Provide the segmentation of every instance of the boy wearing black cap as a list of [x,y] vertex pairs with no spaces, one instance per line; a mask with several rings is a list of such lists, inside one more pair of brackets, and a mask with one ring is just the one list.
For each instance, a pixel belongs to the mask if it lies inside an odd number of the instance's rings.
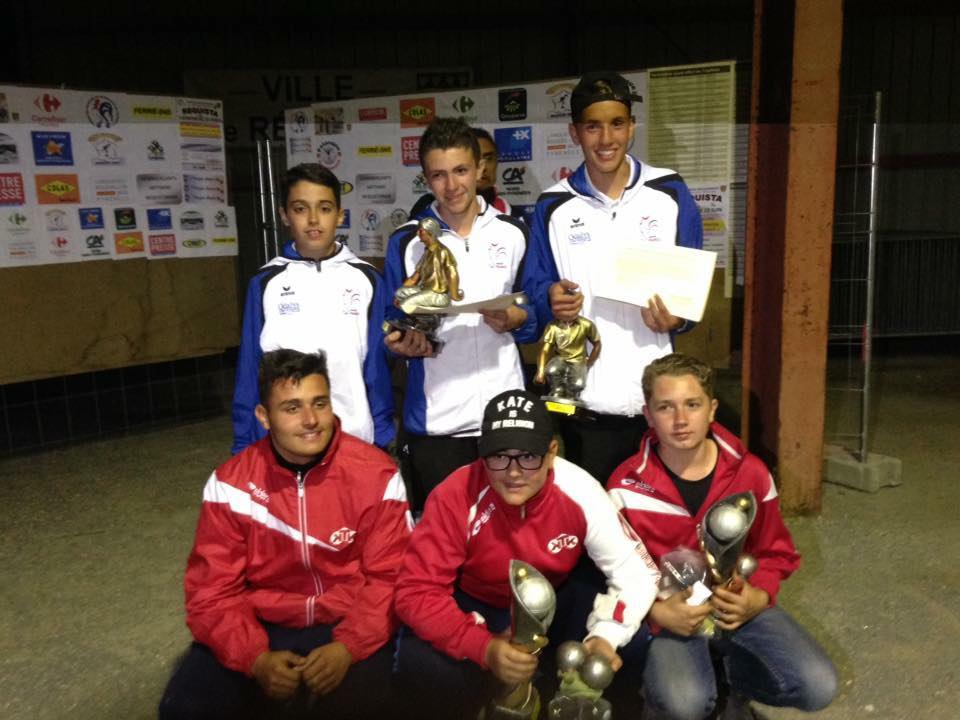
[[619,463],[635,452],[646,426],[642,413],[644,403],[641,380],[645,365],[672,351],[672,336],[688,328],[684,320],[671,314],[659,297],[651,298],[647,307],[637,308],[593,294],[590,268],[607,249],[655,242],[702,248],[702,223],[693,198],[680,176],[670,170],[652,167],[627,154],[636,131],[630,103],[639,99],[626,79],[614,72],[592,72],[583,76],[571,95],[570,137],[581,146],[584,161],[574,173],[540,195],[534,216],[522,284],[535,309],[541,328],[552,319],[569,321],[581,314],[594,322],[603,341],[603,351],[591,369],[580,397],[590,412],[590,423],[577,418],[563,419],[561,428],[567,457],[604,482]]
[[[404,688],[417,692],[418,709],[428,700],[438,705],[421,717],[466,717],[471,705],[483,702],[482,692],[493,676],[508,685],[528,681],[537,669],[538,659],[512,646],[500,633],[509,628],[511,596],[507,571],[512,558],[534,565],[558,591],[557,615],[550,630],[550,657],[561,640],[580,639],[586,626],[588,649],[606,655],[616,670],[622,663],[615,650],[629,643],[657,593],[658,573],[641,541],[626,533],[609,498],[590,474],[558,456],[550,415],[539,396],[517,389],[496,396],[486,405],[479,444],[480,459],[455,471],[429,495],[423,517],[413,535],[396,585],[395,610],[408,630],[399,643],[398,668]],[[568,577],[585,550],[607,578],[607,592],[587,598],[594,605],[584,624],[587,608],[578,611],[578,594]]]

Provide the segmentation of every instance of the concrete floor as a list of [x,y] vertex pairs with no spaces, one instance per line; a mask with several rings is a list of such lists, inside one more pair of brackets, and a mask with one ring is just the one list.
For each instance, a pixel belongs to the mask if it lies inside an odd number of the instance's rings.
[[[182,570],[191,542],[202,486],[211,470],[226,457],[230,442],[229,419],[223,418],[0,462],[0,505],[6,513],[0,533],[0,719],[152,718],[172,664],[190,639],[183,622]],[[788,520],[805,562],[785,587],[780,601],[824,643],[840,668],[843,688],[835,704],[815,717],[826,719],[960,718],[960,534],[954,485],[960,460],[960,359],[924,357],[878,362],[873,420],[876,433],[872,450],[902,459],[904,484],[872,495],[825,484],[822,516]],[[806,717],[803,713],[758,707],[767,720]]]

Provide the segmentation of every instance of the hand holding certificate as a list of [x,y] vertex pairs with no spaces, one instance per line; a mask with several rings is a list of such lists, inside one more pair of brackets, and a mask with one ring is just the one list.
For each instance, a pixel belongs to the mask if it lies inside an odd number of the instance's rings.
[[656,243],[647,243],[640,246],[618,248],[600,258],[592,265],[591,282],[595,295],[647,308],[654,296],[658,296],[670,314],[697,322],[702,318],[711,284],[716,260],[716,252]]

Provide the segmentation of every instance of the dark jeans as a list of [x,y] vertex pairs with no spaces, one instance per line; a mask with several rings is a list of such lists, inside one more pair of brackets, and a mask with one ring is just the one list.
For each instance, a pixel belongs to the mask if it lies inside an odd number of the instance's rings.
[[[291,719],[305,717],[360,719],[386,717],[385,713],[393,701],[391,674],[393,658],[393,642],[389,642],[367,660],[352,664],[339,687],[327,696],[317,696],[302,686],[294,697],[286,701],[275,701],[265,696],[255,680],[221,665],[208,647],[194,642],[174,672],[161,700],[159,710],[159,720],[212,720],[222,718],[232,720],[271,718]],[[263,622],[268,635],[271,650],[290,650],[305,656],[316,647],[331,642],[333,625],[320,625],[302,629],[293,629]]]
[[[473,718],[501,686],[495,677],[470,660],[458,660],[436,649],[418,637],[406,626],[398,632],[396,677],[399,694],[404,698],[406,717],[434,720]],[[557,607],[554,620],[548,631],[549,644],[542,653],[535,682],[544,708],[540,717],[546,717],[546,706],[557,691],[555,653],[560,644],[567,640],[582,640],[586,633],[585,625],[597,592],[603,590],[602,575],[599,587],[585,574],[570,579],[557,589]],[[480,612],[492,633],[500,632],[510,627],[510,609],[490,606],[460,591],[455,591],[454,598],[463,612]],[[637,648],[642,653],[645,644],[644,640]],[[642,660],[630,667],[642,667]],[[633,687],[637,687],[640,680],[636,677]]]
[[475,461],[478,456],[477,437],[431,436],[405,433],[400,447],[401,471],[408,485],[411,512],[418,513],[422,512],[428,493],[457,468]]
[[587,471],[604,486],[615,469],[626,459],[639,451],[640,441],[648,426],[643,415],[633,416],[588,414],[583,417],[574,416],[561,418],[560,432],[564,442],[564,457]]

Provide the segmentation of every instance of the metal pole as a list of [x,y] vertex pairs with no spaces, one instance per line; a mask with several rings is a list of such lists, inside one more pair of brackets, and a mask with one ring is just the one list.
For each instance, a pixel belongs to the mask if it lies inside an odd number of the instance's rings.
[[263,141],[256,141],[255,145],[256,151],[257,179],[257,192],[260,214],[260,227],[262,238],[262,250],[263,254],[261,258],[262,263],[267,262],[271,257],[269,250],[269,243],[268,224],[269,220],[266,199],[265,162],[264,158]]
[[870,177],[870,202],[866,294],[866,310],[863,334],[863,356],[864,378],[861,411],[861,432],[859,454],[859,462],[866,462],[868,454],[869,426],[869,408],[871,381],[872,351],[872,334],[874,303],[875,265],[877,222],[877,199],[879,144],[879,130],[882,93],[875,93],[874,118],[872,133],[872,141]]
[[267,202],[270,213],[268,222],[266,226],[272,235],[273,253],[268,259],[272,259],[280,254],[280,247],[279,234],[276,220],[278,216],[276,204],[276,194],[272,147],[269,138],[265,142],[266,175],[268,188]]

